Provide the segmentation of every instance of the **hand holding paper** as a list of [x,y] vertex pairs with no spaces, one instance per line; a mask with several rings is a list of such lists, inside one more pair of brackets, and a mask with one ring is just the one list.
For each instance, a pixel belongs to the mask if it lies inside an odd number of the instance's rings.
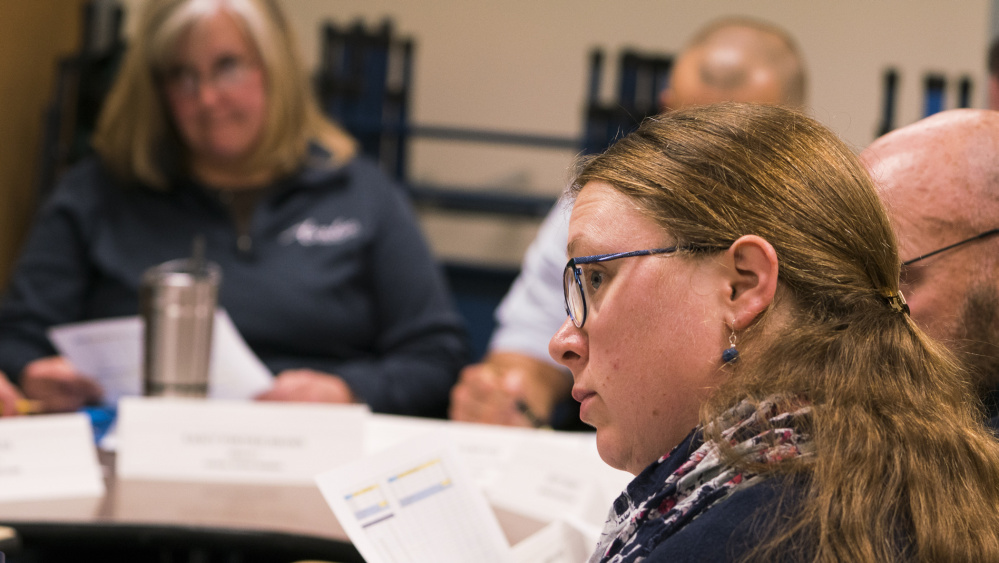
[[[103,389],[105,402],[115,405],[120,397],[141,395],[143,325],[139,317],[119,318],[63,325],[50,329],[49,336],[54,345],[76,370],[93,377]],[[227,314],[220,309],[215,315],[212,342],[212,361],[210,373],[209,396],[213,398],[249,399],[269,389],[273,382],[271,373],[253,353],[240,335]]]
[[39,402],[43,412],[73,412],[88,404],[95,404],[101,401],[103,394],[101,387],[96,381],[80,373],[63,356],[51,356],[33,361],[26,366],[22,376],[21,387],[28,396]]

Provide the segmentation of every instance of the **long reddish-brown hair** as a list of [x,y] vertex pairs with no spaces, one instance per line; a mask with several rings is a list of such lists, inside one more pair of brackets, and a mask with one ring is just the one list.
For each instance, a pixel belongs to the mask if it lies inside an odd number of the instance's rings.
[[[740,338],[741,360],[726,369],[728,377],[701,408],[705,426],[740,400],[779,396],[807,397],[814,405],[812,434],[816,450],[814,457],[753,469],[796,475],[807,483],[808,492],[792,520],[771,521],[771,539],[745,555],[754,560],[807,556],[815,561],[999,561],[999,443],[983,425],[969,379],[942,345],[926,336],[906,315],[892,310],[883,296],[897,291],[900,262],[895,238],[870,178],[853,153],[830,130],[796,111],[776,107],[729,104],[673,112],[649,119],[636,131],[582,166],[572,189],[577,191],[589,181],[604,181],[632,200],[679,242],[723,248],[746,233],[761,236],[774,246],[779,262],[779,287],[774,303]],[[694,253],[687,260],[711,259]]]

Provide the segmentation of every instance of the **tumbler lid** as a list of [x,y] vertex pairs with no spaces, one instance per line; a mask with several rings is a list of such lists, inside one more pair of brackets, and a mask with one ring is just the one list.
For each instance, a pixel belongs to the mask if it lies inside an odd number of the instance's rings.
[[192,245],[192,257],[172,260],[149,268],[144,272],[142,280],[143,285],[176,286],[188,286],[207,283],[217,285],[221,282],[221,270],[219,266],[205,259],[205,237],[200,234],[194,237]]

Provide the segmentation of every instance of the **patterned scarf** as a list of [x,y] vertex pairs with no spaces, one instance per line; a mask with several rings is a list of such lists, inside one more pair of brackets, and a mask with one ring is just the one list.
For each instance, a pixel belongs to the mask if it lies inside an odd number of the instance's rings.
[[[638,475],[614,503],[597,547],[589,563],[629,563],[641,561],[660,543],[712,506],[738,491],[762,481],[763,476],[726,464],[716,442],[703,443],[684,461],[673,457],[685,455],[691,445],[701,441],[701,430],[696,428],[687,439]],[[792,458],[811,454],[813,445],[808,431],[812,408],[804,401],[795,402],[791,411],[781,411],[775,397],[756,404],[744,401],[722,415],[717,423],[725,428],[720,432],[737,454],[753,462],[773,464]]]

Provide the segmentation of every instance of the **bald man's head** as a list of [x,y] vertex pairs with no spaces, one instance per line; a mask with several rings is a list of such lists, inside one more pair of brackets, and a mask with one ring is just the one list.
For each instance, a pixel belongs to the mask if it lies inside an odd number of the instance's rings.
[[661,95],[661,103],[665,110],[730,101],[779,105],[800,108],[805,104],[805,76],[804,63],[792,38],[780,28],[754,20],[742,19],[724,19],[713,23],[698,33],[677,59],[674,65],[669,86]]
[[[961,109],[942,112],[883,136],[861,154],[861,158],[871,173],[895,225],[903,261],[908,261],[999,227],[999,112]],[[944,341],[960,354],[988,388],[999,386],[999,236],[991,235],[961,245],[903,267],[902,289],[909,303],[913,319],[930,335]]]

